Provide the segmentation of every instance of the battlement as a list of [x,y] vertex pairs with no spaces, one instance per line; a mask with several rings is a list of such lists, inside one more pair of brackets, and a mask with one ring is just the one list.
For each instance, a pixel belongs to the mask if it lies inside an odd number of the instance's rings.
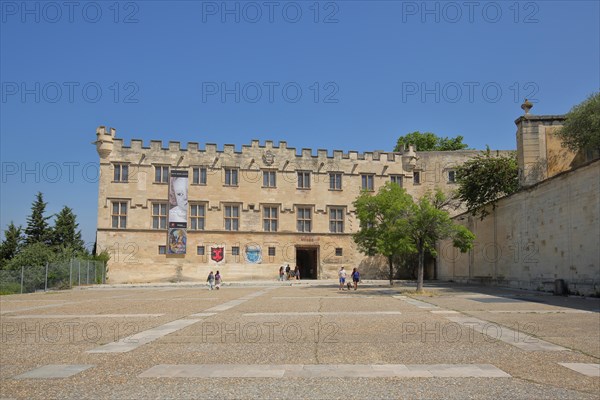
[[297,149],[293,147],[288,147],[287,141],[279,141],[277,145],[271,140],[267,140],[263,143],[256,139],[252,139],[250,144],[245,144],[238,148],[233,144],[224,144],[221,148],[215,143],[206,143],[203,147],[197,142],[189,142],[184,145],[178,141],[169,141],[166,145],[160,140],[151,140],[147,146],[141,139],[132,139],[127,145],[122,138],[115,138],[116,130],[112,128],[107,132],[106,128],[102,126],[97,129],[98,137],[109,139],[113,151],[121,153],[129,151],[138,152],[149,150],[153,152],[163,152],[171,154],[179,152],[193,152],[218,157],[222,155],[236,155],[256,157],[258,152],[264,153],[270,150],[274,156],[286,159],[321,160],[335,160],[400,162],[403,158],[414,157],[412,149],[402,152],[388,152],[381,150],[366,152],[319,149],[315,150],[310,148]]

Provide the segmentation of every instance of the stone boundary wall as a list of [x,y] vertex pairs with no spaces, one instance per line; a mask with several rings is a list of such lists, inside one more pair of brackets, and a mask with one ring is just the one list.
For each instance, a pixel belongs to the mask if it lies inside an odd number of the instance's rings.
[[545,291],[553,291],[556,278],[565,280],[570,293],[585,295],[600,295],[600,160],[595,160],[576,169],[562,173],[500,200],[495,210],[484,221],[464,213],[453,218],[467,227],[477,236],[474,250],[463,254],[454,249],[449,241],[439,243],[438,278],[447,281],[479,283]]

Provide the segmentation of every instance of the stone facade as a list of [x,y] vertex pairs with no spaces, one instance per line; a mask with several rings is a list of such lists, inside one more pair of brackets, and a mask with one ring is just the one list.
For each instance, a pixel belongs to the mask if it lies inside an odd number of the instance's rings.
[[[401,153],[377,151],[364,153],[303,149],[299,152],[284,142],[261,144],[255,140],[239,149],[227,144],[220,150],[212,143],[200,148],[198,143],[190,143],[184,148],[176,141],[164,146],[161,141],[151,141],[149,147],[135,139],[126,147],[113,128],[98,127],[96,145],[100,160],[97,243],[99,250],[107,249],[112,256],[108,266],[110,282],[135,282],[204,280],[209,270],[220,270],[226,279],[274,279],[281,264],[300,265],[301,278],[325,279],[335,277],[340,266],[361,268],[363,277],[385,278],[387,273],[386,261],[365,256],[357,251],[352,238],[359,226],[352,203],[364,187],[375,191],[391,180],[398,182],[415,198],[437,187],[447,191],[454,189],[453,172],[458,165],[480,153],[474,150],[446,152],[415,152],[412,147]],[[187,251],[185,255],[162,254],[167,238],[165,209],[168,205],[168,185],[163,177],[173,170],[189,171],[188,200],[195,213],[204,215],[192,224],[192,211],[188,212]],[[218,263],[211,260],[210,249],[215,246],[224,246],[225,259]],[[232,209],[237,210],[237,230],[228,230],[225,221]],[[262,259],[250,261],[247,257],[250,251],[259,252]],[[277,217],[267,219],[266,208]]]

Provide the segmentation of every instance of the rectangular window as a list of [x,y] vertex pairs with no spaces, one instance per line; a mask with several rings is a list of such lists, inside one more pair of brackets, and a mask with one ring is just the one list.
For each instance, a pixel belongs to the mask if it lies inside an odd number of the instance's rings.
[[401,187],[403,187],[403,176],[401,175],[390,175],[390,182],[398,184]]
[[342,256],[343,254],[343,249],[341,248],[336,248],[335,251],[335,255],[338,256]]
[[114,182],[128,182],[128,164],[114,164]]
[[239,206],[235,205],[224,206],[224,214],[225,230],[230,231],[239,231]]
[[156,167],[155,165],[155,183],[168,183],[169,170],[169,166],[161,166],[157,165]]
[[312,212],[311,208],[307,207],[301,207],[297,209],[297,232],[311,232],[311,216]]
[[310,172],[308,171],[297,171],[298,183],[298,189],[310,189]]
[[263,207],[263,227],[265,232],[276,232],[278,229],[278,207],[268,206]]
[[331,173],[329,174],[330,182],[330,190],[342,190],[342,173]]
[[330,208],[330,233],[344,233],[344,208]]
[[240,252],[240,248],[237,246],[232,246],[231,250],[231,254],[234,256],[239,256]]
[[152,203],[152,229],[167,229],[167,203]]
[[204,256],[205,254],[205,246],[197,246],[197,255]]
[[159,245],[158,248],[158,254],[166,254],[166,246],[164,245]]
[[276,254],[276,248],[274,247],[268,247],[268,254],[270,257],[274,257]]
[[192,184],[206,185],[207,183],[207,168],[205,167],[194,167],[193,169],[192,180]]
[[206,206],[203,204],[192,204],[190,207],[191,224],[190,225],[191,230],[204,230],[205,226]]
[[263,173],[263,187],[267,187],[272,188],[276,187],[276,171],[268,170],[264,170]]
[[414,171],[413,174],[413,184],[419,184],[421,183],[420,176],[420,171]]
[[238,186],[238,169],[234,168],[225,168],[225,185],[228,186]]
[[374,175],[370,174],[362,174],[361,176],[362,190],[373,191],[374,189]]
[[112,224],[112,228],[124,229],[126,228],[127,212],[127,202],[112,202],[112,210],[111,214]]
[[449,170],[448,173],[448,182],[451,183],[455,183],[456,181],[456,175],[454,170]]

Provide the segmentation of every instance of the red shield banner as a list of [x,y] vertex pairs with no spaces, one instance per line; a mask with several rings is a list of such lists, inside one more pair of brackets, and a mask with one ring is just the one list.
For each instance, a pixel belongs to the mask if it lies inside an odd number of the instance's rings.
[[215,261],[216,262],[221,262],[224,258],[224,247],[215,247],[211,248],[211,260]]

